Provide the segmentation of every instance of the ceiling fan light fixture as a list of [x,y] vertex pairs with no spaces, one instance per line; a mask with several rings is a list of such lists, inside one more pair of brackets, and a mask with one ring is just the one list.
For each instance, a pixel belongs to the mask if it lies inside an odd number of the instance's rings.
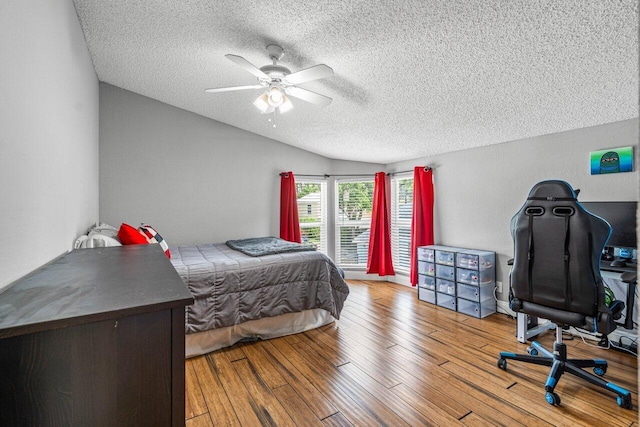
[[281,114],[287,112],[293,108],[293,104],[286,95],[283,94],[283,101],[279,108],[279,111]]
[[279,107],[283,102],[283,99],[284,95],[280,90],[278,87],[274,86],[269,91],[268,100],[269,104],[275,107]]
[[264,114],[271,106],[269,102],[268,97],[266,93],[262,93],[253,103],[253,104],[260,112]]

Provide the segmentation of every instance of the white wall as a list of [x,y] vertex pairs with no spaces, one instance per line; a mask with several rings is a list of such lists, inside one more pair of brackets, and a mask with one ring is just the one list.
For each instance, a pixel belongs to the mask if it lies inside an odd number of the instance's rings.
[[71,249],[76,236],[85,232],[98,216],[98,82],[75,11],[71,0],[40,1],[34,0],[3,0],[0,4],[0,162],[0,264],[0,289]]
[[383,165],[349,162],[333,162],[329,159],[168,105],[105,83],[100,83],[100,212],[101,220],[117,227],[123,222],[136,226],[141,222],[147,222],[158,230],[170,245],[209,243],[247,237],[279,235],[279,203],[280,183],[279,172],[292,170],[296,174],[372,173],[383,169]]
[[614,201],[638,200],[638,162],[634,161],[634,172],[603,175],[590,175],[589,153],[596,150],[633,145],[636,160],[638,155],[638,118],[599,126],[532,138],[387,165],[387,172],[409,170],[418,165],[431,165],[434,169],[435,195],[435,236],[437,244],[496,251],[500,260],[497,264],[497,280],[502,281],[505,301],[508,281],[508,269],[506,262],[512,255],[512,244],[509,227],[511,218],[523,204],[531,187],[539,181],[550,179],[566,180],[576,189],[580,189],[579,201],[605,200]]

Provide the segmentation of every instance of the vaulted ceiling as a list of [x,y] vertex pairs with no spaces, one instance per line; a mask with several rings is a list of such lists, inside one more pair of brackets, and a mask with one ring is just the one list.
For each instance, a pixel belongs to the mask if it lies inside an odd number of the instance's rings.
[[[265,0],[73,0],[99,80],[248,131],[335,159],[388,163],[596,125],[638,117],[638,2],[634,0],[377,0]],[[299,86],[334,98],[330,106],[320,107],[292,97],[293,110],[277,116],[262,115],[252,104],[260,89],[209,94],[205,88],[256,84],[255,77],[224,57],[228,53],[239,55],[258,67],[271,63],[265,47],[275,42],[286,50],[280,63],[294,71],[323,63],[334,69],[334,76]]]

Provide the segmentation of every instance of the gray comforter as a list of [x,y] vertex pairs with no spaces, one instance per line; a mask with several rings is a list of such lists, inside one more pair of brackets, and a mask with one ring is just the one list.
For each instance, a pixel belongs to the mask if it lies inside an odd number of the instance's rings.
[[245,321],[321,307],[338,319],[349,290],[337,268],[330,259],[320,252],[312,251],[284,253],[259,257],[251,257],[222,244],[170,247],[172,263],[195,299],[195,304],[186,307],[186,333],[194,333],[241,323]]

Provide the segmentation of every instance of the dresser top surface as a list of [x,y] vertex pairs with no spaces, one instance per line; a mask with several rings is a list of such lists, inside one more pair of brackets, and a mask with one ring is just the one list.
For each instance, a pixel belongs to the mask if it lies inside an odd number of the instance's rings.
[[14,283],[0,294],[0,338],[85,323],[110,319],[190,305],[193,301],[192,296],[158,244],[75,250],[46,265]]

